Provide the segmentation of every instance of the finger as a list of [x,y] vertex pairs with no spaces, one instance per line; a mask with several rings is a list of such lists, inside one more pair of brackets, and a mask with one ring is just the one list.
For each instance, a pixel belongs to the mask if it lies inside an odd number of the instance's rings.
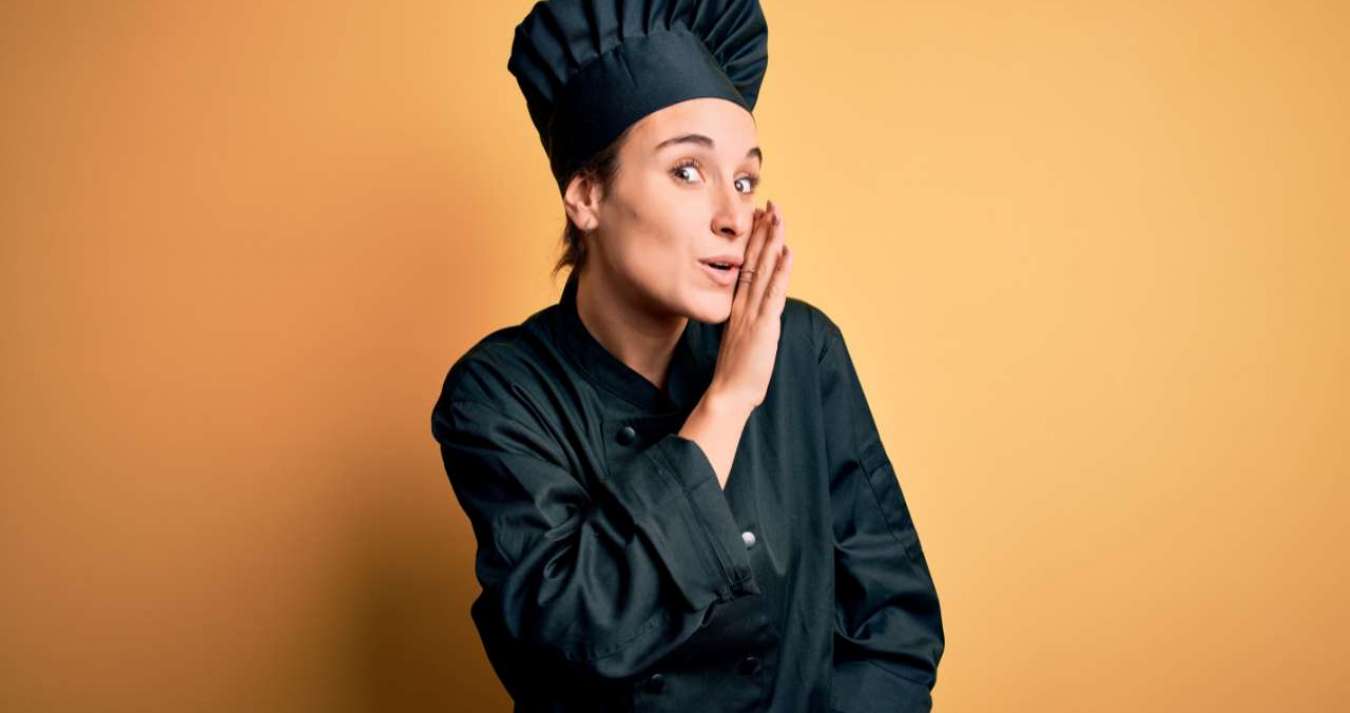
[[742,257],[741,267],[737,271],[737,281],[734,287],[732,309],[733,314],[737,313],[746,300],[748,293],[747,285],[751,277],[751,273],[745,269],[750,266],[749,256],[757,250],[756,243],[764,221],[764,213],[763,209],[756,208],[752,222],[751,234],[746,247],[746,253]]
[[738,272],[738,280],[733,298],[733,309],[743,306],[748,299],[750,293],[749,284],[753,282],[754,276],[752,272],[762,250],[768,230],[768,210],[756,210],[756,217],[741,268]]
[[782,314],[785,304],[793,254],[788,245],[784,243],[781,257],[777,261],[771,281],[767,288],[767,292],[763,307],[765,316],[769,318],[778,319]]
[[786,241],[786,226],[781,214],[776,213],[775,232],[781,248],[776,254],[772,274],[766,276],[766,294],[761,307],[765,316],[770,316],[776,319],[781,313],[785,304],[790,263],[791,253]]
[[757,257],[754,279],[750,286],[747,308],[751,310],[750,314],[758,314],[762,307],[765,292],[782,249],[783,239],[782,220],[775,205],[768,212],[768,239]]

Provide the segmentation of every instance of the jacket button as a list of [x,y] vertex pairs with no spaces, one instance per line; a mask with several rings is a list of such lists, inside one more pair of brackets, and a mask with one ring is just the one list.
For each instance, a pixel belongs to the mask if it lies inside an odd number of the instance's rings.
[[747,548],[755,546],[756,540],[756,535],[751,531],[747,530],[742,532],[741,535],[744,543]]
[[746,657],[739,662],[737,668],[741,674],[749,676],[759,672],[761,668],[761,660],[757,657],[752,655]]
[[630,426],[625,426],[618,431],[616,438],[621,445],[631,445],[636,439],[636,431]]
[[660,673],[653,673],[644,683],[645,690],[654,693],[658,693],[664,691],[667,685],[664,676]]

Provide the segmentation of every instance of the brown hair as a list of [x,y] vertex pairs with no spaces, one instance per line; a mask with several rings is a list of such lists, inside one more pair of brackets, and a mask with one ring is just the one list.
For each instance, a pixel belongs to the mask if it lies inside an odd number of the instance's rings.
[[[615,177],[619,169],[618,155],[632,128],[632,124],[607,146],[595,154],[569,177],[568,182],[579,175],[584,175],[600,186],[602,198],[610,192]],[[570,217],[565,214],[566,223],[561,238],[565,250],[552,269],[552,275],[556,278],[557,273],[565,267],[570,267],[574,272],[582,268],[587,256],[584,240],[585,233],[573,223]]]

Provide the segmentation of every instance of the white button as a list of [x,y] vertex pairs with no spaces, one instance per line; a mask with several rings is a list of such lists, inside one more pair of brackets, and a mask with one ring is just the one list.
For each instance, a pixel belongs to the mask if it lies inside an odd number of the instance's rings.
[[746,546],[750,547],[754,545],[756,541],[756,537],[753,532],[748,530],[742,532],[742,538]]

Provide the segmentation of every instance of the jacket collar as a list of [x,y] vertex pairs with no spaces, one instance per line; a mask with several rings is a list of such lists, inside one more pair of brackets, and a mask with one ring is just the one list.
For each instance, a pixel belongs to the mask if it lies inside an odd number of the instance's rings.
[[569,276],[551,322],[555,338],[569,358],[588,380],[605,392],[649,414],[687,414],[696,404],[710,382],[716,358],[720,325],[710,325],[690,319],[673,353],[665,390],[659,388],[607,350],[589,331],[579,317],[576,299],[579,278],[574,270]]

